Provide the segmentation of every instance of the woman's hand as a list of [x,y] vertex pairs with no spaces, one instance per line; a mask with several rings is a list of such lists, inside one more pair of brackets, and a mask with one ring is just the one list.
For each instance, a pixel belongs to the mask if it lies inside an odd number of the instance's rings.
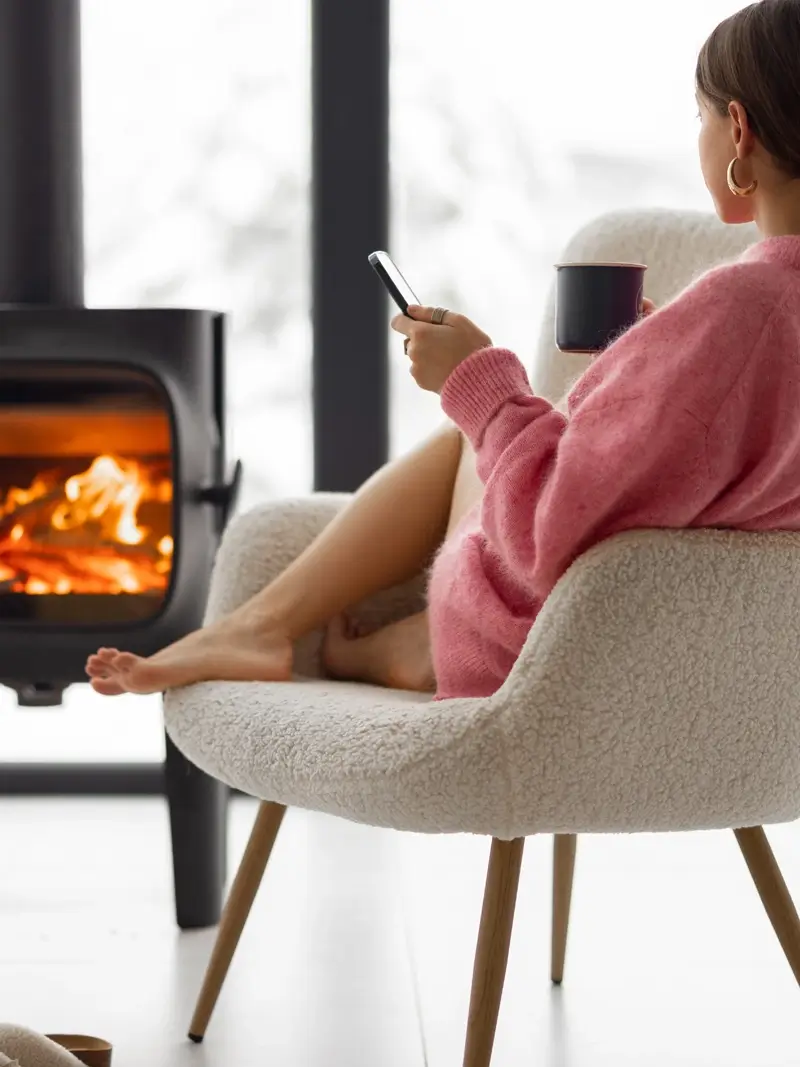
[[655,303],[651,300],[647,298],[643,298],[642,317],[647,317],[653,314],[657,309]]
[[391,322],[392,329],[406,336],[405,349],[411,363],[410,372],[422,389],[439,393],[453,370],[473,353],[479,349],[491,346],[491,339],[467,318],[448,310],[439,326],[431,321],[434,309],[430,307],[409,306],[407,314],[397,315]]

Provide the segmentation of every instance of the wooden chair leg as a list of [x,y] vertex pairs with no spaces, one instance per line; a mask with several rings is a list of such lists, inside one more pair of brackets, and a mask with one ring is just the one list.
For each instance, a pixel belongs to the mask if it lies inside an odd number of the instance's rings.
[[524,837],[510,841],[492,840],[474,966],[463,1067],[489,1067],[506,970],[524,843]]
[[734,831],[734,832],[763,904],[796,979],[800,984],[800,919],[762,826]]
[[202,1041],[238,943],[259,887],[286,809],[283,805],[262,801],[242,859],[225,905],[215,943],[192,1019],[188,1037],[197,1044]]
[[576,835],[554,835],[553,867],[552,937],[551,950],[551,979],[554,984],[560,985],[563,978],[570,912],[577,839]]

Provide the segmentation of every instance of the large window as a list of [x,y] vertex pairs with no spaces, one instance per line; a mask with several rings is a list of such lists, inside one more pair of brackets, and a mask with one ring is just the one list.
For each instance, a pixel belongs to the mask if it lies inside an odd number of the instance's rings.
[[[421,299],[458,309],[476,320],[494,338],[531,360],[553,264],[572,232],[598,214],[621,207],[711,208],[697,166],[693,73],[698,47],[716,23],[742,6],[737,0],[698,0],[662,6],[633,0],[566,0],[550,3],[516,0],[394,0],[392,34],[392,103],[393,251]],[[393,450],[401,451],[442,420],[436,397],[421,393],[407,373],[400,346],[393,344]]]

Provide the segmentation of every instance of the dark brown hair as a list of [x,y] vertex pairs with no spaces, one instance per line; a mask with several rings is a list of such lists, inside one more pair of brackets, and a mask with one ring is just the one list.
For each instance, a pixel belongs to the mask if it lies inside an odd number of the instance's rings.
[[800,0],[759,0],[723,21],[713,32],[703,46],[697,61],[696,84],[699,94],[722,114],[727,114],[729,104],[734,100],[743,105],[754,133],[779,166],[793,178],[800,178]]

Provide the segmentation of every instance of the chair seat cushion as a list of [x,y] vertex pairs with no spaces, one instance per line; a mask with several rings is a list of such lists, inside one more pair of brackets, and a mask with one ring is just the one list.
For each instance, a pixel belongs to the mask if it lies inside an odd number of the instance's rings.
[[167,700],[168,731],[191,761],[214,776],[254,796],[292,806],[311,808],[375,825],[430,832],[452,832],[467,829],[493,834],[508,825],[508,791],[503,758],[504,748],[490,701],[468,700],[437,702],[427,695],[395,691],[368,685],[300,678],[292,683],[207,683],[176,691]]

